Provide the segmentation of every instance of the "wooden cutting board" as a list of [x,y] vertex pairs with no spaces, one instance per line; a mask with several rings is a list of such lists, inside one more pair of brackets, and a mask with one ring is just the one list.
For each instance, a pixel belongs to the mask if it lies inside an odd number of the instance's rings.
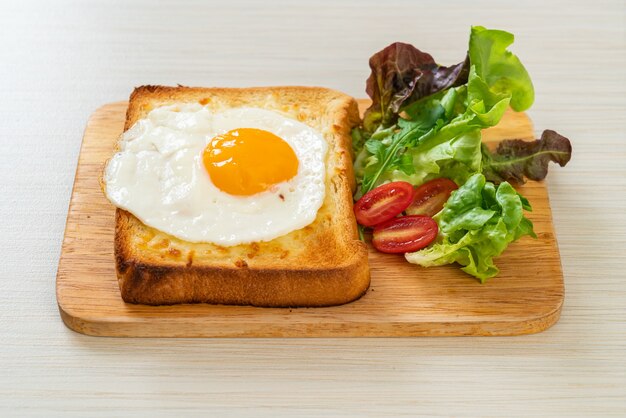
[[[538,240],[526,237],[511,245],[496,262],[501,270],[500,275],[483,285],[453,265],[426,269],[408,263],[400,256],[370,252],[371,287],[359,301],[336,307],[285,309],[196,304],[158,307],[126,304],[121,299],[115,274],[113,252],[114,208],[104,197],[98,181],[104,162],[111,156],[115,143],[123,128],[127,101],[104,105],[92,115],[85,130],[69,210],[57,277],[57,299],[62,319],[69,328],[85,334],[100,336],[165,337],[303,337],[513,335],[541,332],[554,324],[559,318],[564,296],[563,276],[552,221],[547,190],[543,182],[530,182],[518,189],[531,201],[534,211],[527,216],[534,222]],[[492,142],[506,138],[533,139],[532,123],[524,113],[508,112],[499,125],[484,132],[485,141]],[[363,109],[368,101],[360,101]]]

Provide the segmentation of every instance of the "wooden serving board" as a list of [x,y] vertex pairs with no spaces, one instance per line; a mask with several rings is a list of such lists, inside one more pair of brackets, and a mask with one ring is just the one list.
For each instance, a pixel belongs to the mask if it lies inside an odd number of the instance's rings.
[[[100,336],[165,337],[302,337],[512,335],[540,332],[554,324],[559,318],[564,296],[564,286],[559,254],[553,228],[547,190],[543,182],[530,182],[518,189],[531,201],[534,211],[527,216],[534,222],[538,240],[526,237],[511,245],[496,262],[501,270],[499,276],[483,285],[453,265],[426,269],[408,263],[400,256],[370,252],[371,287],[359,301],[336,307],[286,309],[194,304],[157,307],[127,304],[121,300],[115,273],[113,253],[114,209],[102,193],[98,180],[105,161],[111,156],[115,143],[123,128],[127,102],[104,105],[92,115],[86,127],[78,163],[57,276],[57,299],[62,319],[69,328],[85,334]],[[508,112],[498,126],[485,131],[484,139],[492,142],[505,138],[531,139],[533,135],[531,122],[525,114]],[[360,101],[361,108],[367,106],[367,101]]]

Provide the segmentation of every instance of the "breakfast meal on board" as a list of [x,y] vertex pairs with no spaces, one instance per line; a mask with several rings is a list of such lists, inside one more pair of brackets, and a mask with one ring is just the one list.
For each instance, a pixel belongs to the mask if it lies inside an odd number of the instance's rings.
[[372,247],[381,252],[404,254],[408,262],[425,267],[459,263],[464,271],[484,281],[499,272],[493,261],[510,243],[526,235],[534,236],[532,222],[523,215],[531,206],[509,183],[544,179],[550,160],[564,166],[571,157],[570,141],[553,131],[546,131],[538,141],[504,140],[493,150],[481,142],[481,130],[496,125],[510,106],[515,112],[527,109],[535,99],[531,80],[518,58],[506,49],[513,41],[512,34],[473,26],[466,60],[451,67],[438,66],[431,56],[407,44],[394,43],[371,57],[367,92],[373,101],[361,121],[355,99],[333,90],[312,87],[204,88],[145,86],[135,89],[130,98],[124,130],[114,155],[107,161],[102,178],[103,191],[116,208],[114,250],[119,285],[123,301],[151,305],[201,303],[286,307],[330,306],[351,302],[365,293],[370,283],[367,243],[371,232]]

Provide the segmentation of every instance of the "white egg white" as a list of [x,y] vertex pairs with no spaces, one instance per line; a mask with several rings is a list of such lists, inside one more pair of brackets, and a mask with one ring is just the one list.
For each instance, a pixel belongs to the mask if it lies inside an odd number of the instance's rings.
[[[104,175],[105,191],[108,198],[113,204],[130,212],[147,225],[189,242],[209,242],[225,246],[270,240],[306,226],[313,222],[325,196],[325,160],[327,145],[321,133],[300,122],[273,111],[256,108],[236,108],[219,113],[212,113],[201,104],[181,104],[153,109],[145,118],[138,121],[119,139],[119,150],[107,164]],[[202,163],[202,153],[208,142],[215,136],[237,128],[254,128],[266,130],[280,137],[292,147],[299,161],[298,171],[295,177],[264,192],[250,196],[236,196],[225,193],[214,186]],[[257,158],[271,159],[273,155],[265,154]]]

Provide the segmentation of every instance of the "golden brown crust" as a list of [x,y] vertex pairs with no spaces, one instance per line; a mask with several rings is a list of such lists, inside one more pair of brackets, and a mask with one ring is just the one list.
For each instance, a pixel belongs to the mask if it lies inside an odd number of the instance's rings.
[[357,104],[350,96],[329,89],[309,87],[206,88],[143,86],[135,89],[131,95],[125,125],[125,131],[155,107],[180,103],[200,102],[215,111],[241,106],[260,107],[277,111],[302,122],[321,132],[328,143],[326,197],[314,222],[306,227],[270,241],[226,247],[208,243],[192,243],[181,240],[145,225],[129,212],[120,209],[116,210],[115,253],[117,274],[122,296],[126,302],[158,305],[201,302],[225,304],[283,307],[338,305],[355,300],[364,293],[369,285],[369,271],[366,245],[357,239],[356,223],[352,211],[352,196],[355,185],[352,170],[350,131],[359,121]]

